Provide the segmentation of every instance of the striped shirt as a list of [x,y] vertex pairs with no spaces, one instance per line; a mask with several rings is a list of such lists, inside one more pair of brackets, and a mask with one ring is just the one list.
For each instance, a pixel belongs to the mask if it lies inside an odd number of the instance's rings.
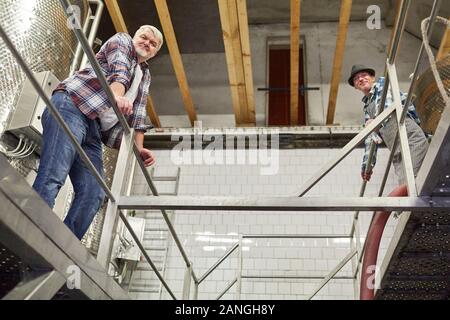
[[[109,84],[114,82],[118,82],[124,85],[125,91],[129,90],[138,59],[131,37],[125,33],[117,33],[104,44],[96,55],[97,60]],[[89,63],[85,68],[77,72],[59,84],[55,90],[63,90],[67,91],[74,103],[84,115],[91,119],[95,119],[103,112],[112,107],[92,67]],[[142,80],[138,88],[138,92],[133,104],[133,113],[125,117],[130,127],[134,128],[135,130],[144,132],[153,126],[145,125],[146,113],[146,105],[151,79],[148,63],[144,62],[139,65],[143,73]],[[123,134],[123,130],[119,122],[109,130],[102,132],[102,140],[107,146],[118,149],[120,145]]]
[[[370,92],[369,96],[364,96],[362,100],[364,104],[364,109],[365,123],[370,119],[374,119],[376,115],[370,114],[369,109],[369,105],[375,101],[376,109],[379,110],[385,81],[385,77],[380,77],[374,84]],[[378,143],[381,143],[382,139],[377,133],[374,132],[365,139],[365,149],[363,158],[361,171],[365,171],[367,164],[371,141],[378,141]],[[420,126],[420,120],[415,107],[413,104],[410,104],[407,111],[407,115],[412,119]],[[381,112],[392,105],[393,101],[392,94],[392,87],[390,87],[387,93],[386,100],[384,108]],[[374,153],[372,159],[372,168],[375,166],[378,146],[375,142],[375,148]],[[406,102],[407,94],[400,92],[400,94],[402,105]]]

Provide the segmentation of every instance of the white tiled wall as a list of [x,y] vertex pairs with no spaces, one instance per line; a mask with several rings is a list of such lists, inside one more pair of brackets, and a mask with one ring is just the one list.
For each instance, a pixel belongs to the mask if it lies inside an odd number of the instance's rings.
[[[238,234],[349,234],[354,212],[243,212],[221,211],[175,211],[174,226],[193,265],[197,276],[202,276],[238,239]],[[279,171],[274,175],[261,175],[259,165],[182,165],[179,195],[238,196],[242,195],[263,196],[290,195],[296,194],[301,186],[324,164],[337,154],[340,149],[297,149],[279,151]],[[325,276],[349,253],[350,247],[349,239],[244,239],[243,275],[270,275]],[[315,279],[242,279],[242,299],[303,299],[311,293],[321,280]],[[358,196],[361,184],[360,169],[362,150],[357,148],[320,182],[308,192],[306,196]],[[228,283],[236,277],[237,267],[237,252],[235,252],[199,286],[199,299],[215,299]],[[173,243],[169,252],[168,266],[165,277],[177,297],[181,297],[185,265],[177,248]],[[354,299],[353,281],[348,279],[337,279],[331,281],[316,295],[314,299]],[[376,196],[388,156],[387,149],[380,149],[378,156],[378,162],[366,192],[366,196]],[[155,175],[175,175],[178,166],[171,162],[170,151],[155,151],[156,158]],[[385,253],[388,242],[393,232],[396,220],[391,218],[385,230],[379,256],[379,261]],[[140,170],[135,171],[134,189],[144,189],[145,181]],[[372,213],[361,213],[362,235],[366,232]],[[350,262],[336,275],[340,277],[352,275]],[[396,178],[391,173],[385,190],[390,191],[396,186]],[[222,299],[234,299],[236,290],[235,285]],[[171,191],[167,185],[160,191]],[[163,298],[170,299],[166,293]]]

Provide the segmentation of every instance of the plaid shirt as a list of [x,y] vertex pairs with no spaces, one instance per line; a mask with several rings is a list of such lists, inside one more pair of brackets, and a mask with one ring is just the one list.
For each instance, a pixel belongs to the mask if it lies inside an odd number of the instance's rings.
[[[130,87],[131,83],[138,59],[131,37],[125,33],[117,33],[104,44],[96,55],[96,57],[109,84],[115,82],[119,82],[125,86],[126,92]],[[92,67],[89,63],[87,67],[77,72],[59,84],[55,90],[63,90],[67,91],[74,103],[80,110],[84,114],[90,119],[95,119],[103,112],[112,107]],[[153,126],[145,125],[146,111],[146,103],[151,79],[148,64],[144,62],[140,64],[143,73],[143,77],[138,89],[138,93],[133,105],[133,113],[125,118],[130,126],[137,131],[145,131]],[[118,149],[120,145],[123,134],[123,130],[119,122],[109,130],[102,133],[102,140],[107,146]]]
[[[385,77],[380,77],[375,83],[372,88],[370,92],[369,96],[364,96],[362,100],[364,104],[364,109],[365,123],[370,119],[374,118],[373,115],[369,115],[368,108],[371,103],[375,101],[376,106],[377,110],[377,115],[379,112],[380,104],[385,81]],[[378,145],[382,140],[380,136],[375,132],[374,132],[365,139],[365,149],[363,158],[361,171],[365,171],[367,165],[370,146],[372,140],[376,142],[371,166],[374,167],[376,163],[376,160]],[[410,104],[408,107],[407,115],[412,119],[420,126],[420,120],[414,105]],[[392,87],[390,87],[387,93],[385,105],[383,110],[390,107],[393,103],[392,92]],[[403,106],[407,98],[407,94],[400,92],[401,101]]]

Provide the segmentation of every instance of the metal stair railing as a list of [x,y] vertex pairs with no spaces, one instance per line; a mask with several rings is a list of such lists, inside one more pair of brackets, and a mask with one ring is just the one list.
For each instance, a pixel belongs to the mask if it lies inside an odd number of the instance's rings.
[[[123,191],[123,181],[125,177],[125,162],[133,153],[154,196],[158,196],[158,192],[155,187],[148,173],[140,156],[134,137],[134,131],[130,129],[124,117],[116,105],[114,96],[110,88],[98,62],[82,30],[75,28],[73,30],[96,75],[123,129],[124,133],[119,154],[117,165],[118,169],[115,174],[111,191],[101,176],[97,171],[88,157],[51,101],[47,96],[34,75],[21,55],[17,50],[0,24],[0,35],[8,48],[37,92],[49,109],[54,118],[66,133],[77,151],[80,157],[104,191],[109,200],[97,259],[104,268],[108,267],[111,255],[112,245],[113,229],[117,226],[118,218],[122,220],[144,256],[173,299],[177,299],[156,268],[132,229],[127,220],[125,215],[117,208],[117,200],[121,195]],[[175,241],[190,272],[187,278],[197,280],[197,278],[191,266],[192,265],[169,219],[165,210],[161,210],[164,218]],[[69,11],[70,3],[66,0],[60,0],[61,5],[69,18],[79,20],[77,16],[69,16]],[[77,25],[81,25],[78,20]]]
[[[156,267],[160,268],[161,275],[164,275],[167,263],[170,242],[168,236],[168,228],[161,225],[156,225],[151,228],[145,228],[144,235],[144,240],[150,241],[163,242],[162,246],[151,247],[153,248],[146,247],[146,250],[157,250],[163,252],[163,254],[157,257],[163,259],[156,261],[161,264]],[[152,284],[135,284],[134,271],[138,270],[142,272],[148,271],[141,268],[138,263],[130,278],[129,288],[129,292],[139,292],[156,293],[160,300],[162,296],[162,284],[159,280],[156,290]],[[153,182],[174,182],[174,192],[159,193],[174,196],[178,195],[180,176],[181,169],[179,167],[175,176],[155,176],[154,172],[154,168],[151,168],[150,175]],[[146,236],[147,231],[152,233],[156,231],[161,235],[156,237],[153,234],[149,237]],[[173,211],[169,212],[171,221],[173,218]]]
[[[337,277],[335,276],[357,253],[356,249],[351,250],[336,266],[330,273],[324,276],[299,276],[295,275],[291,276],[281,275],[272,275],[268,276],[254,275],[243,275],[243,239],[345,239],[350,239],[351,235],[315,235],[301,234],[297,235],[261,234],[256,234],[252,235],[249,234],[245,235],[239,235],[239,240],[230,248],[226,251],[224,255],[220,258],[201,276],[196,284],[195,292],[198,292],[198,286],[234,252],[238,249],[238,265],[236,275],[236,277],[228,283],[224,290],[217,296],[216,300],[220,299],[237,283],[235,300],[240,300],[242,292],[242,279],[309,279],[322,280],[318,286],[314,290],[307,298],[309,300],[313,298],[327,283],[333,279],[338,279],[342,280],[354,279],[354,277]],[[194,299],[198,299],[196,295]]]
[[[195,296],[197,296],[199,280],[192,269],[192,265],[166,213],[165,209],[208,210],[232,210],[309,211],[313,210],[334,211],[353,209],[357,211],[353,222],[351,235],[356,241],[356,248],[349,253],[356,253],[358,263],[362,256],[359,232],[358,210],[412,210],[423,211],[444,210],[449,208],[448,199],[434,199],[430,204],[429,198],[417,196],[415,181],[412,169],[411,156],[407,139],[405,121],[406,109],[411,100],[423,47],[421,49],[406,103],[403,107],[399,93],[399,86],[394,62],[406,18],[410,0],[402,0],[401,9],[394,36],[394,41],[387,60],[386,82],[383,91],[382,106],[386,98],[390,81],[393,92],[393,105],[383,111],[355,137],[331,160],[309,179],[302,187],[298,198],[268,198],[260,199],[248,198],[168,197],[159,195],[141,159],[131,130],[114,102],[114,97],[96,59],[82,30],[73,29],[99,80],[124,130],[124,134],[112,188],[109,189],[71,133],[64,121],[47,96],[1,26],[0,34],[9,49],[56,120],[67,134],[84,162],[105,192],[109,200],[99,251],[97,259],[104,268],[108,266],[111,253],[113,231],[120,217],[136,242],[137,238],[120,209],[156,208],[160,209],[186,265],[185,281],[183,298],[188,298],[191,280],[196,284]],[[375,198],[366,198],[360,202],[359,198],[335,199],[327,197],[304,198],[302,197],[380,125],[394,113],[397,120],[398,132],[403,168],[406,174],[409,197],[395,199],[383,197]],[[122,196],[126,174],[125,170],[127,161],[131,155],[134,155],[154,196],[151,201],[145,197],[140,199]],[[431,32],[441,0],[434,0],[428,32]],[[149,264],[154,268],[152,261],[141,244],[137,242],[140,249]],[[161,275],[155,270],[158,277],[174,299],[175,297]],[[239,276],[229,285],[230,289],[237,282],[238,291],[243,275]],[[384,187],[391,163],[389,162],[382,184],[381,194]],[[66,0],[60,0],[66,14],[70,3]],[[364,181],[360,193],[361,197],[365,191]],[[359,264],[356,268],[356,277],[360,271]],[[242,268],[242,255],[239,263]]]

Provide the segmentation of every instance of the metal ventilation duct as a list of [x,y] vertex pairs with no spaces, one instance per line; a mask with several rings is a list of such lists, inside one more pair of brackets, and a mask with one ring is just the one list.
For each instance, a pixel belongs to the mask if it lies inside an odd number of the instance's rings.
[[[33,72],[50,71],[60,80],[66,78],[69,74],[70,69],[77,43],[76,37],[72,30],[68,28],[68,20],[59,0],[0,0],[0,23],[18,50],[27,62]],[[0,136],[2,135],[13,112],[19,95],[25,80],[25,75],[4,43],[0,38]],[[75,12],[79,12],[82,25],[85,21],[89,10],[87,0],[72,0],[71,2],[75,7]]]

